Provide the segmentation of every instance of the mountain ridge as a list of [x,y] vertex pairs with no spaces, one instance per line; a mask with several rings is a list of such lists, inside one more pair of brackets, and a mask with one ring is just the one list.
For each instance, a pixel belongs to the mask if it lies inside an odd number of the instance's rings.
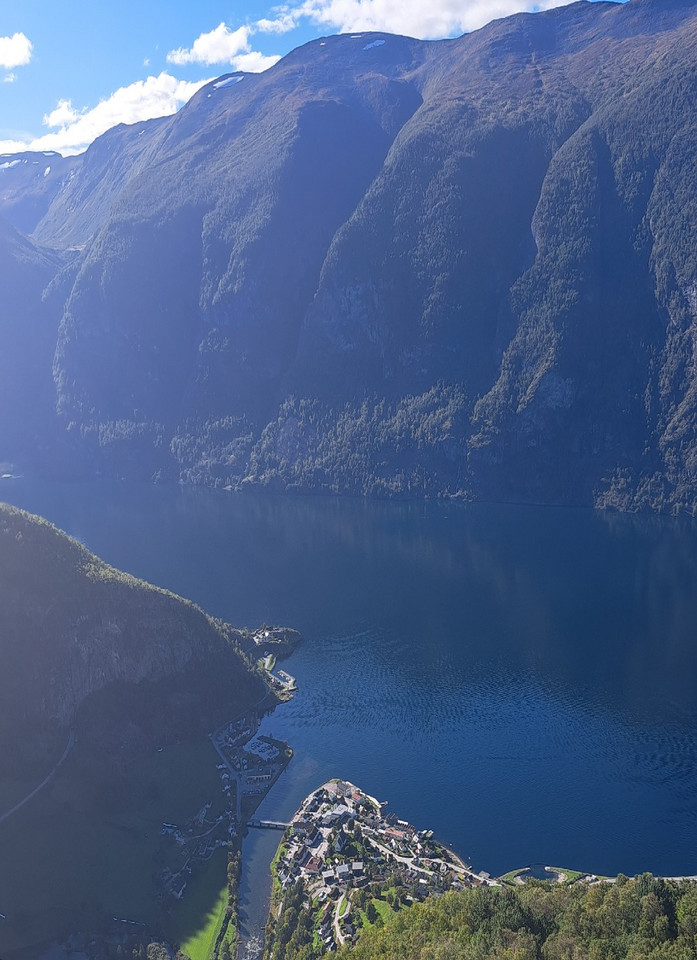
[[697,206],[690,182],[695,126],[695,4],[687,2],[581,3],[513,16],[451,41],[421,41],[374,32],[323,38],[298,48],[262,75],[228,74],[202,88],[177,115],[104,134],[52,199],[33,236],[45,246],[74,247],[52,360],[60,442],[43,456],[47,468],[206,483],[388,496],[445,496],[593,505],[620,509],[697,510],[697,387],[692,373],[695,267],[690,251],[697,226]]

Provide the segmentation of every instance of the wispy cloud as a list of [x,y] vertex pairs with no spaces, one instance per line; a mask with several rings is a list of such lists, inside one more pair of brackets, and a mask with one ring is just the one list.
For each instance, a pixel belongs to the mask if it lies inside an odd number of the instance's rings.
[[152,76],[119,89],[92,108],[76,109],[70,100],[60,100],[52,111],[43,118],[44,125],[52,131],[29,142],[0,141],[0,152],[6,153],[24,150],[54,150],[65,155],[80,153],[94,140],[109,129],[121,123],[131,124],[156,117],[173,114],[202,86],[209,81],[188,82],[179,80],[163,71],[158,77]]
[[254,23],[254,32],[282,34],[289,32],[296,28],[299,22],[299,13],[285,9],[274,19],[268,19],[262,18]]
[[[230,65],[233,69],[253,72],[260,72],[267,69],[279,60],[281,56],[268,56],[252,49],[249,37],[258,30],[256,26],[245,25],[233,30],[222,21],[215,29],[200,35],[194,41],[190,48],[180,48],[170,51],[167,55],[167,62],[177,65],[199,64],[209,66],[214,65]],[[264,21],[270,25],[273,21]],[[266,32],[271,30],[270,26]]]
[[0,36],[0,67],[9,70],[28,64],[31,59],[33,47],[31,42],[24,33],[16,33],[11,36]]

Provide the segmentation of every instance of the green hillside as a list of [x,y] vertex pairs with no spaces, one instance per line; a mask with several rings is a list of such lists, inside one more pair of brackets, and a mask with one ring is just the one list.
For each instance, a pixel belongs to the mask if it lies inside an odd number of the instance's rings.
[[398,912],[363,933],[355,948],[338,951],[339,960],[586,960],[688,960],[697,956],[697,885],[693,882],[668,882],[645,874],[632,879],[619,876],[616,883],[598,882],[589,886],[582,883],[566,886],[532,881],[516,889],[481,888],[453,893]]

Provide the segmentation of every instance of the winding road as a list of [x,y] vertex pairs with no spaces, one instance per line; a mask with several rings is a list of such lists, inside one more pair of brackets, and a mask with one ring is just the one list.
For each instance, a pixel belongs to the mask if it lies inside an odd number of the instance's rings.
[[66,759],[75,742],[75,732],[71,731],[66,747],[61,757],[51,771],[38,786],[27,795],[19,802],[9,810],[0,816],[0,824],[11,816],[27,803],[31,799],[52,779],[56,772]]

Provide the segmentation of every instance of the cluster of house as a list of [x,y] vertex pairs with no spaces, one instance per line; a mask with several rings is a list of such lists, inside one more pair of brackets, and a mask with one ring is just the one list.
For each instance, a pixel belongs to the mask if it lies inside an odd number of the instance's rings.
[[252,737],[255,729],[255,718],[242,717],[225,725],[210,736],[216,749],[230,755],[231,759],[236,756],[237,748]]
[[289,750],[282,751],[285,746],[269,737],[255,735],[259,721],[258,717],[251,715],[226,724],[209,737],[221,761],[217,766],[221,780],[223,792],[231,800],[234,786],[237,796],[237,816],[240,821],[245,816],[241,801],[246,796],[253,807],[258,804],[260,797],[264,795],[288,762]]
[[225,811],[213,819],[210,815],[212,803],[206,803],[184,827],[164,821],[160,830],[163,835],[171,836],[177,845],[176,854],[171,857],[171,864],[162,871],[159,877],[159,895],[164,899],[171,897],[182,900],[192,868],[197,862],[206,862],[219,847],[224,847],[237,833],[244,820],[244,805],[251,802],[255,807],[261,795],[265,794],[287,762],[287,756],[280,753],[283,745],[269,738],[253,735],[254,718],[241,718],[222,727],[210,738],[222,762],[217,765],[223,793],[227,799]]
[[418,831],[410,824],[384,812],[384,806],[347,781],[331,781],[312,793],[297,812],[279,850],[276,866],[276,876],[282,891],[302,880],[308,908],[314,910],[316,931],[327,949],[331,950],[357,935],[360,912],[354,903],[379,898],[389,885],[399,884],[407,894],[407,900],[423,899],[427,896],[441,894],[451,887],[465,887],[489,882],[485,876],[474,873],[457,857],[434,842],[432,831]]

